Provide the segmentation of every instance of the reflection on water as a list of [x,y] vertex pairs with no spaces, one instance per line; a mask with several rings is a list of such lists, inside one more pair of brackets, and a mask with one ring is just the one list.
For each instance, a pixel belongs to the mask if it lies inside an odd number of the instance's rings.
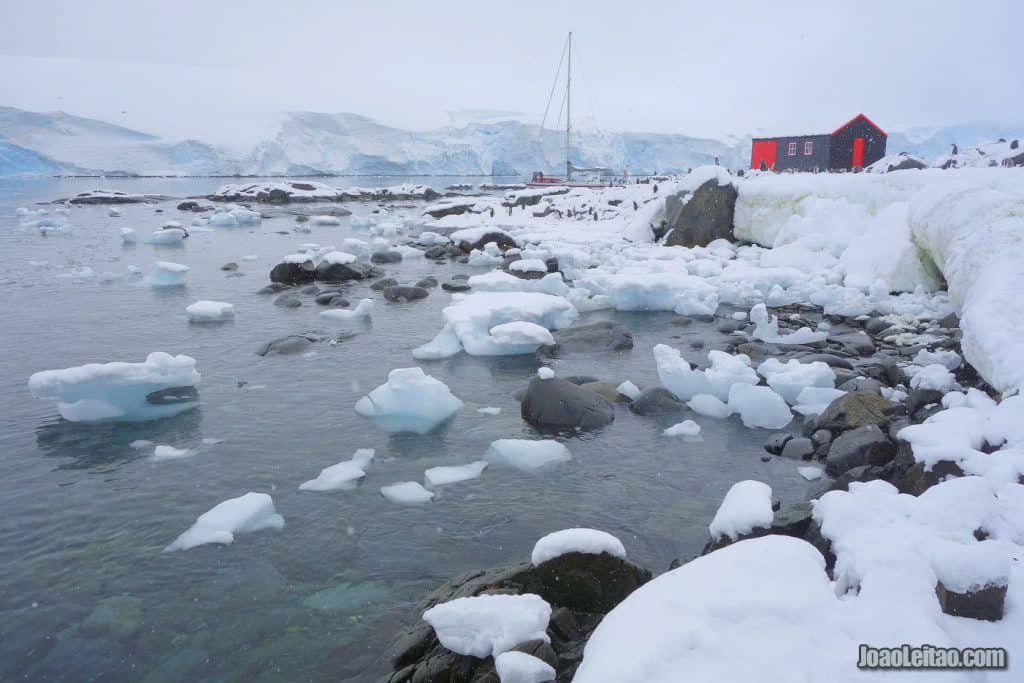
[[[410,351],[436,335],[449,295],[435,288],[425,301],[392,305],[360,282],[343,287],[347,299],[373,298],[376,306],[371,324],[325,321],[311,294],[298,294],[303,306],[287,310],[273,305],[274,296],[259,295],[271,266],[302,243],[337,244],[352,233],[348,226],[309,226],[311,233],[296,233],[294,217],[281,213],[254,230],[196,232],[174,252],[146,245],[121,246],[119,228],[132,227],[142,237],[169,220],[191,221],[173,206],[124,205],[121,217],[109,218],[105,207],[74,207],[71,236],[46,240],[14,219],[14,208],[97,187],[183,196],[210,192],[217,180],[0,181],[0,252],[4,258],[5,352],[0,358],[0,451],[5,475],[0,481],[4,512],[0,526],[0,679],[63,680],[372,680],[389,669],[383,650],[400,625],[419,617],[410,611],[417,598],[444,580],[474,568],[524,560],[538,537],[559,528],[584,525],[606,529],[622,538],[632,558],[659,572],[675,557],[700,550],[720,498],[735,480],[754,477],[770,483],[782,501],[802,496],[805,486],[791,462],[760,462],[764,433],[730,421],[696,418],[703,428],[701,443],[665,438],[660,432],[680,416],[640,417],[617,405],[615,422],[596,433],[555,435],[574,455],[569,463],[535,474],[493,464],[480,479],[442,488],[429,506],[392,505],[379,494],[379,487],[400,481],[422,481],[425,468],[476,461],[497,438],[548,438],[521,421],[516,393],[524,389],[539,365],[534,357],[457,358],[421,363],[427,373],[445,382],[465,405],[451,423],[431,435],[386,435],[352,410],[357,399],[385,381],[390,369],[415,365]],[[140,361],[153,350],[192,355],[201,374],[200,408],[156,422],[86,425],[60,421],[52,402],[32,400],[24,384],[33,371],[111,360]],[[647,386],[658,382],[650,349],[656,344],[721,346],[725,338],[709,323],[673,326],[674,315],[602,312],[585,316],[584,322],[614,318],[634,331],[635,349],[620,355],[567,354],[554,363],[560,376],[582,374]],[[214,504],[250,491],[269,493],[286,521],[284,530],[239,535],[234,544],[165,554],[163,548]],[[378,451],[361,486],[349,492],[299,492],[298,485],[364,446]],[[62,278],[73,266],[122,274],[167,259],[190,266],[186,287],[154,289],[129,276],[107,284],[88,278]],[[421,260],[382,267],[401,283],[479,270]],[[234,303],[233,324],[189,325],[184,307],[201,298]],[[260,356],[255,352],[271,340],[316,330],[318,338],[299,354]],[[132,448],[140,440],[194,450],[191,458],[154,462],[151,448]],[[377,206],[356,205],[352,213],[365,216]],[[219,270],[229,260],[239,264],[237,274]],[[476,412],[485,405],[502,409],[496,416]]]

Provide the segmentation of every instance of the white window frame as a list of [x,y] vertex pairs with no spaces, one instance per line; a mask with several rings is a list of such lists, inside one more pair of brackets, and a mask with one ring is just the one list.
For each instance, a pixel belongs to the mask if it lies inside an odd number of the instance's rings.
[[803,152],[804,156],[811,156],[813,153],[813,141],[808,140],[804,142],[804,150]]
[[793,141],[788,143],[787,150],[787,156],[797,156],[797,142]]

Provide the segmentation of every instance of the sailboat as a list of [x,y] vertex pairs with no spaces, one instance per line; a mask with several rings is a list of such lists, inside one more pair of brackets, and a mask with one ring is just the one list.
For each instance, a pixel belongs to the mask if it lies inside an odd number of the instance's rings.
[[[571,93],[572,71],[572,32],[569,32],[567,39],[567,70],[565,96],[566,122],[565,135],[565,177],[561,178],[548,175],[541,171],[535,171],[526,183],[527,187],[585,187],[598,188],[606,186],[599,181],[581,181],[573,180],[573,172],[603,172],[609,170],[604,168],[584,168],[574,166],[571,160]],[[541,140],[543,145],[544,120],[541,124]],[[556,74],[555,80],[556,84],[562,67],[560,62],[559,70]],[[548,107],[550,107],[551,96],[549,96]],[[551,91],[553,96],[554,90],[554,84]]]

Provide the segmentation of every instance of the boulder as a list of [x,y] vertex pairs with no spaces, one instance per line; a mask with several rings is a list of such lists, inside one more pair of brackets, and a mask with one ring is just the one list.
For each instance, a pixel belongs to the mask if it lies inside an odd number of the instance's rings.
[[325,292],[325,293],[318,295],[315,300],[318,305],[336,308],[346,308],[350,306],[350,302],[338,292]]
[[438,280],[432,276],[428,276],[418,281],[414,286],[427,289],[438,287]]
[[373,282],[370,286],[371,289],[375,291],[381,291],[389,287],[394,286],[399,284],[397,280],[393,278],[383,278]]
[[285,262],[277,264],[271,271],[270,278],[272,282],[287,284],[295,284],[311,282],[316,278],[316,269],[311,259],[301,263],[289,263]]
[[571,327],[553,332],[555,344],[541,347],[537,352],[544,357],[556,357],[564,353],[579,352],[616,352],[633,349],[633,335],[623,324],[611,321],[601,321],[595,323]]
[[683,403],[664,387],[652,387],[641,392],[629,405],[630,410],[639,415],[656,415],[681,411],[684,407]]
[[282,294],[274,300],[273,305],[284,308],[296,308],[301,306],[302,302],[293,294]]
[[896,448],[876,424],[868,424],[843,433],[831,443],[826,461],[826,472],[833,477],[838,476],[856,467],[868,465],[883,465],[891,461],[896,456]]
[[893,404],[878,394],[860,391],[848,393],[834,400],[817,419],[816,424],[818,429],[827,429],[834,432],[839,431],[844,431],[868,425],[883,426],[890,420],[893,410]]
[[770,436],[764,445],[764,449],[769,453],[776,455],[781,454],[785,446],[793,437],[793,435],[787,432],[779,432]]
[[421,287],[398,285],[395,285],[384,288],[383,292],[384,299],[394,302],[408,302],[426,298],[429,294],[427,290]]
[[912,389],[909,393],[905,403],[907,414],[912,417],[929,404],[939,404],[944,396],[943,392],[931,389]]
[[289,289],[292,285],[278,282],[274,282],[261,288],[257,293],[261,295],[267,295],[280,293],[282,291]]
[[521,414],[523,419],[536,427],[558,429],[595,429],[611,423],[614,419],[614,410],[612,404],[601,395],[557,377],[546,379],[535,377],[530,383],[521,401]]
[[609,611],[651,578],[651,572],[628,561],[606,553],[597,554],[570,552],[551,559],[534,568],[528,588],[550,603],[576,611],[605,613]]
[[619,383],[606,381],[596,381],[579,384],[582,388],[594,391],[613,403],[618,402],[628,403],[631,399],[618,391]]
[[875,345],[871,338],[865,333],[861,331],[851,331],[828,336],[828,341],[832,343],[837,344],[845,351],[849,353],[865,356],[873,354],[876,349]]
[[787,441],[780,454],[783,457],[794,459],[811,460],[815,450],[815,445],[810,438],[804,437],[796,437]]
[[366,279],[371,276],[373,269],[365,264],[357,262],[345,263],[332,263],[322,262],[315,268],[315,277],[318,281],[327,282],[341,282]]
[[377,264],[382,264],[397,263],[402,261],[402,257],[401,253],[394,251],[380,251],[371,255],[371,262]]
[[445,291],[454,293],[459,292],[467,292],[471,290],[471,288],[467,283],[459,281],[461,282],[448,282],[442,283],[441,288]]
[[709,179],[690,195],[686,192],[667,196],[665,204],[665,227],[668,231],[663,242],[669,246],[705,246],[716,239],[733,240],[734,212],[738,193],[734,184],[719,185],[717,179]]

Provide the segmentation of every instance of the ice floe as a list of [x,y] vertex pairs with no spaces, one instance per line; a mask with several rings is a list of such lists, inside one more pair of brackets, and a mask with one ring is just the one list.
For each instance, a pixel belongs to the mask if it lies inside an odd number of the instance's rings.
[[451,393],[447,385],[423,372],[419,367],[394,369],[389,373],[387,382],[379,386],[355,403],[355,412],[373,420],[377,426],[389,432],[413,432],[422,434],[433,430],[453,417],[462,406],[462,402]]
[[484,457],[488,461],[512,466],[525,471],[535,471],[550,465],[571,460],[571,455],[568,449],[564,444],[551,440],[500,439],[492,442]]
[[205,300],[200,300],[186,307],[186,312],[190,322],[199,323],[223,322],[234,319],[234,307],[231,303],[217,301]]
[[236,534],[251,532],[267,529],[281,529],[284,525],[284,518],[276,512],[272,499],[268,494],[249,492],[239,497],[223,501],[199,517],[194,524],[167,547],[165,551],[186,550],[205,544],[229,544],[233,542]]

